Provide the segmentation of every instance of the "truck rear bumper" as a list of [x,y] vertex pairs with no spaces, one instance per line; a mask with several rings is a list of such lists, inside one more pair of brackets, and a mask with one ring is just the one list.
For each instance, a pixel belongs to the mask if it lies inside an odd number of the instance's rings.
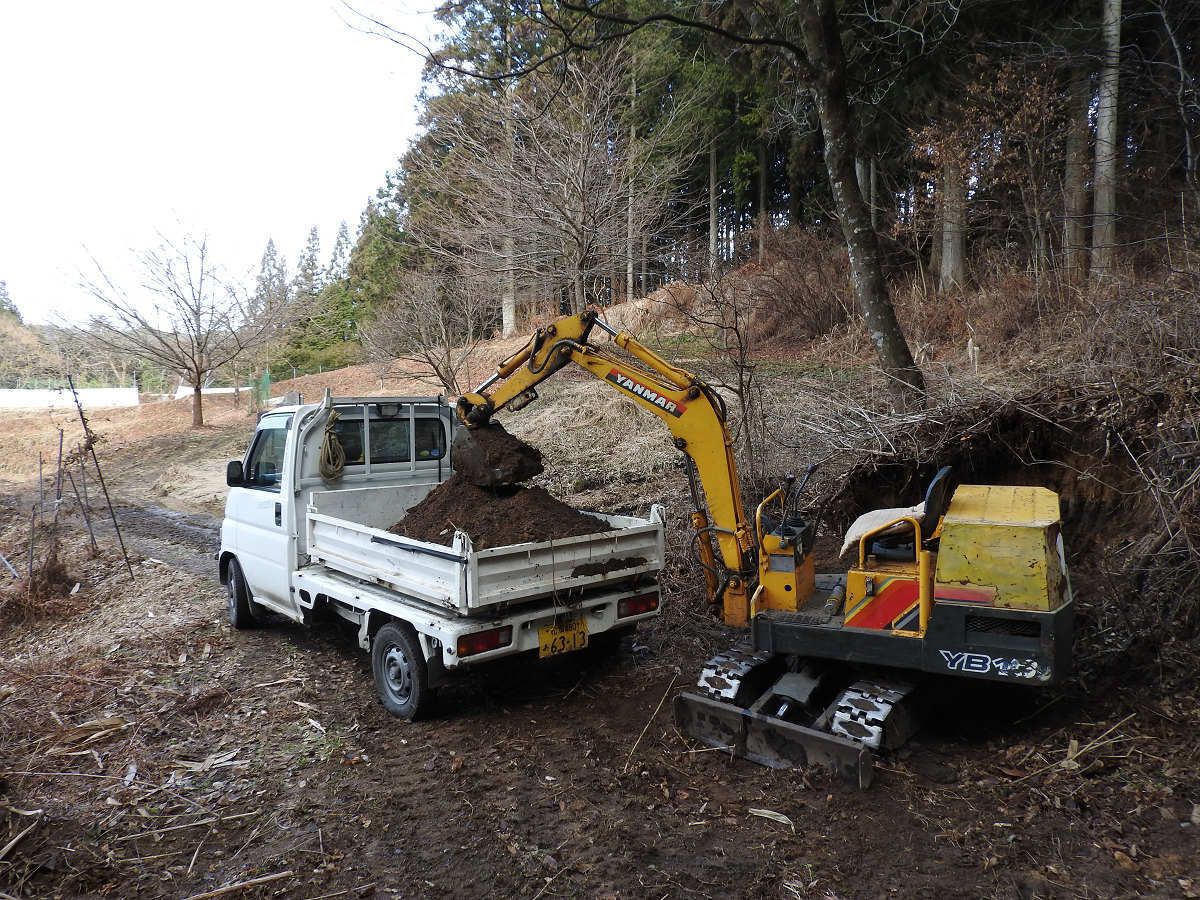
[[[654,617],[660,613],[657,607],[652,611],[623,617],[618,614],[621,601],[630,597],[653,594],[657,601],[659,594],[657,585],[634,591],[628,590],[592,596],[570,606],[545,607],[541,606],[513,612],[497,620],[463,619],[456,620],[451,628],[452,639],[443,643],[443,664],[448,669],[528,652],[538,652],[540,644],[539,631],[544,628],[583,620],[589,638]],[[512,640],[510,644],[487,652],[460,657],[456,650],[459,636],[503,626],[512,626]]]
[[[450,670],[537,650],[539,646],[539,628],[581,619],[586,625],[589,638],[659,615],[659,608],[635,615],[619,616],[621,600],[652,594],[656,601],[660,599],[658,584],[595,593],[569,605],[532,604],[494,616],[460,616],[440,607],[322,568],[298,569],[295,577],[299,606],[307,611],[320,600],[344,618],[359,626],[359,643],[365,650],[370,644],[370,637],[380,624],[393,619],[409,623],[422,638],[430,663],[440,656],[441,667]],[[511,626],[511,638],[508,643],[487,651],[464,656],[458,654],[459,639],[466,636]]]

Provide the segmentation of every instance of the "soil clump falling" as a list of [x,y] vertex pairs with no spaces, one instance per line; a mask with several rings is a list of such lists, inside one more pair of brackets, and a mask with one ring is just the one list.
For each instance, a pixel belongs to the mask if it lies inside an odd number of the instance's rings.
[[509,433],[498,423],[492,422],[479,427],[459,427],[452,444],[452,460],[456,473],[463,479],[481,488],[496,489],[512,486],[542,473],[544,469],[540,452]]

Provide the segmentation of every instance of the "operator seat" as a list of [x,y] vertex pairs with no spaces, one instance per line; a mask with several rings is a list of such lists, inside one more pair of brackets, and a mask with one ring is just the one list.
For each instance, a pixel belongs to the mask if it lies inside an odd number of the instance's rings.
[[[909,517],[917,519],[922,525],[924,549],[933,549],[935,539],[930,537],[945,513],[951,496],[950,479],[952,467],[943,465],[937,472],[928,485],[924,502],[912,507],[874,510],[862,515],[848,528],[841,552],[841,556],[858,545],[861,536],[889,521]],[[879,559],[891,561],[912,561],[916,559],[916,550],[912,528],[908,523],[900,522],[892,530],[873,539],[869,552]]]

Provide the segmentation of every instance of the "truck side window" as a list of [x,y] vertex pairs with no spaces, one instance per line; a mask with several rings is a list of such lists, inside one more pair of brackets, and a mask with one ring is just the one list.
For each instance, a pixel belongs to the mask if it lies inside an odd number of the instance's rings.
[[[410,461],[409,419],[405,418],[371,420],[370,428],[370,448],[372,464],[403,463]],[[444,456],[445,444],[440,419],[420,418],[415,420],[417,461],[435,460]]]
[[287,431],[290,426],[291,416],[263,417],[248,456],[245,468],[247,485],[279,491],[279,481],[282,470]]
[[345,457],[345,466],[359,466],[364,464],[363,431],[361,419],[347,419],[340,419],[334,426],[334,431],[337,436]]
[[416,450],[417,460],[434,460],[445,457],[445,439],[442,424],[440,419],[425,418],[416,420]]

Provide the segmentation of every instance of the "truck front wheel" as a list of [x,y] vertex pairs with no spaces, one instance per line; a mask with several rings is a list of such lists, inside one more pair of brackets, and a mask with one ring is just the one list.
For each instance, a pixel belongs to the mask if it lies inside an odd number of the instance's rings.
[[428,667],[416,635],[412,630],[394,622],[389,622],[380,628],[372,643],[372,669],[377,691],[383,706],[392,714],[412,721],[426,714],[433,700],[433,691],[429,684]]
[[229,563],[226,582],[229,619],[231,626],[236,629],[241,630],[255,627],[257,623],[250,595],[249,589],[239,564],[236,559],[232,559]]

